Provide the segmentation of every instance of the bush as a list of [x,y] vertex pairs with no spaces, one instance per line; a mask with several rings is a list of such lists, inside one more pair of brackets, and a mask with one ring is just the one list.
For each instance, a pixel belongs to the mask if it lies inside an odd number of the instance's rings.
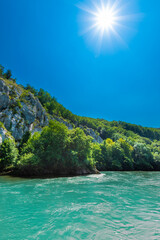
[[7,70],[5,74],[4,73],[4,77],[7,79],[10,79],[12,75],[11,70]]

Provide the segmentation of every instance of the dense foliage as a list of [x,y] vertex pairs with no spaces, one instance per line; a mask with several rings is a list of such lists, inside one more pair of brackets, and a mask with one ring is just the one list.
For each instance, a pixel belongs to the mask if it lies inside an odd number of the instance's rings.
[[9,138],[4,140],[0,147],[0,172],[9,167],[15,166],[18,158],[18,149],[16,147],[15,143],[11,138],[10,140]]
[[[123,171],[142,170],[146,171],[151,170],[160,170],[160,142],[156,141],[147,144],[142,141],[135,141],[129,137],[125,139],[121,138],[114,141],[112,139],[108,138],[100,144],[93,142],[91,136],[86,136],[83,130],[79,128],[74,128],[73,130],[69,130],[65,125],[56,121],[51,121],[48,126],[44,127],[41,133],[35,133],[31,136],[28,132],[24,137],[18,147],[16,147],[15,142],[11,139],[4,140],[0,149],[0,171],[2,172],[12,168],[18,175],[29,176],[52,175],[50,174],[59,175],[72,175],[77,174],[79,169],[89,169],[91,172],[96,166],[98,170],[117,171]],[[19,154],[17,153],[19,148]]]
[[4,141],[1,146],[0,151],[0,163],[1,171],[8,167],[10,165],[13,167],[14,171],[21,175],[31,176],[55,174],[53,175],[72,175],[76,174],[78,170],[83,169],[87,169],[90,171],[94,170],[95,165],[94,161],[92,157],[92,138],[85,135],[82,129],[78,128],[69,131],[67,127],[63,124],[56,121],[50,121],[49,126],[44,127],[41,133],[36,133],[32,136],[27,133],[22,140],[19,146],[19,156],[17,157],[18,153],[18,149],[15,148],[14,142],[10,139]]

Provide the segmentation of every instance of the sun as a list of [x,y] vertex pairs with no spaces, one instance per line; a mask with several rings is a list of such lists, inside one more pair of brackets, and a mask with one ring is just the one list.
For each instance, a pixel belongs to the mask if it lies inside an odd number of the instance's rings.
[[92,31],[91,30],[95,33],[100,36],[100,41],[106,36],[110,37],[111,33],[114,35],[118,34],[117,28],[120,27],[123,16],[121,14],[121,10],[122,6],[118,5],[120,1],[116,0],[91,0],[89,6],[85,5],[84,6],[80,6],[81,10],[85,13],[85,17],[84,18],[86,22],[85,29],[87,27],[86,32]]
[[102,8],[104,9],[99,9],[95,15],[96,15],[95,20],[95,24],[96,22],[97,27],[103,31],[108,31],[112,29],[114,25],[116,20],[116,16],[112,10],[113,9],[106,8]]
[[81,10],[80,18],[81,24],[81,35],[85,35],[85,39],[91,43],[92,42],[95,47],[99,49],[103,48],[111,49],[113,45],[117,42],[126,47],[128,47],[126,42],[132,35],[134,31],[135,25],[138,19],[141,19],[141,14],[137,13],[133,13],[134,9],[134,5],[130,3],[132,1],[120,0],[85,0],[76,6]]
[[102,35],[106,34],[105,33],[109,34],[112,33],[110,32],[115,33],[117,26],[120,25],[121,20],[122,18],[120,8],[121,10],[120,6],[117,5],[117,1],[111,3],[110,1],[103,1],[101,0],[98,6],[97,4],[92,12],[89,13],[92,15],[92,26]]

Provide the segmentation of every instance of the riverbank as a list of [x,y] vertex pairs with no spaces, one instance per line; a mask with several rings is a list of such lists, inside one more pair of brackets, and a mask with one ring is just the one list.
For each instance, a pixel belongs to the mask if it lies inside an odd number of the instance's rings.
[[60,173],[60,172],[54,173],[47,171],[48,172],[44,172],[33,174],[29,174],[32,172],[28,172],[22,173],[16,170],[5,171],[1,173],[0,172],[0,176],[10,176],[14,177],[31,178],[49,178],[66,177],[71,177],[80,176],[84,176],[92,174],[100,174],[100,173],[96,168],[92,170],[80,168],[78,169],[73,171],[67,172],[64,171]]

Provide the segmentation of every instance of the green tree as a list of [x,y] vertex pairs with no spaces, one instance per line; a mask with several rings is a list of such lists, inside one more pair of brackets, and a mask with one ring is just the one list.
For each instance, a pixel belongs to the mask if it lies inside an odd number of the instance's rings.
[[133,163],[134,163],[132,155],[133,155],[133,150],[134,150],[132,146],[127,142],[123,139],[121,138],[116,142],[119,144],[123,151],[122,169],[125,170],[133,170]]
[[16,162],[18,155],[18,150],[15,145],[15,142],[13,140],[9,139],[5,139],[0,147],[0,171],[4,170],[4,169],[13,164],[13,166]]
[[[51,121],[48,126],[44,127],[41,134],[37,133],[34,134],[28,141],[25,148],[24,148],[22,152],[22,156],[18,164],[21,168],[22,170],[23,166],[23,163],[25,163],[25,170],[27,166],[27,162],[29,163],[28,167],[30,171],[30,175],[35,174],[35,170],[40,169],[38,170],[44,173],[47,172],[57,173],[63,168],[64,164],[64,159],[63,154],[65,149],[67,138],[67,134],[68,130],[66,126],[65,125],[55,121]],[[31,165],[32,167],[32,161],[34,161],[33,166],[34,164],[35,168],[30,168]]]
[[153,155],[154,161],[153,165],[154,169],[157,169],[155,170],[160,171],[160,153],[159,152],[155,152]]
[[19,151],[20,152],[21,152],[23,148],[30,138],[31,136],[31,132],[29,131],[27,131],[23,136],[20,142],[18,147]]
[[153,168],[152,164],[153,162],[153,156],[150,150],[145,144],[141,143],[136,143],[134,146],[134,162],[135,170],[152,170]]
[[4,73],[4,77],[7,79],[10,79],[12,75],[11,70],[7,70],[5,74]]
[[82,129],[78,128],[75,128],[69,132],[69,139],[68,148],[72,150],[73,151],[77,152],[77,154],[79,165],[83,166],[88,165],[89,167],[93,167],[94,163],[92,157],[92,139],[90,136],[86,136]]
[[28,85],[24,88],[29,91],[36,96],[38,95],[38,91],[33,87],[28,84],[26,84]]
[[108,139],[104,141],[103,142],[100,146],[101,146],[102,155],[102,159],[104,159],[100,162],[102,162],[101,165],[102,168],[97,169],[100,170],[112,170],[112,159],[113,161],[112,154],[112,149],[114,144],[116,144],[111,140],[113,139]]
[[96,165],[97,169],[102,169],[103,167],[103,159],[102,150],[100,146],[100,144],[98,144],[94,143],[92,149],[93,149],[92,152],[92,156]]
[[44,127],[41,133],[35,133],[24,145],[21,152],[21,156],[18,162],[18,167],[20,172],[26,173],[28,175],[55,174],[59,175],[60,174],[69,173],[73,174],[79,168],[84,168],[93,169],[95,165],[92,156],[92,138],[85,135],[82,129],[78,128],[69,131],[65,125],[56,121],[50,121],[49,126]]

